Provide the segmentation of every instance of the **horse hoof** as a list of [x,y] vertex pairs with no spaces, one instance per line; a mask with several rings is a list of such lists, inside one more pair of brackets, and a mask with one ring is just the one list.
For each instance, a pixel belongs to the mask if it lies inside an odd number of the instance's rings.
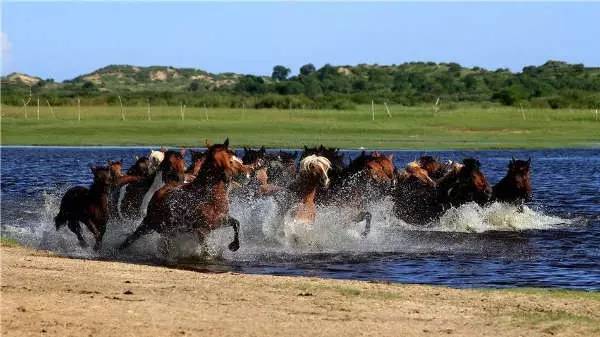
[[86,249],[84,248],[88,248],[88,245],[86,241],[79,241],[79,243],[80,247]]
[[94,246],[94,251],[99,251],[101,247],[101,244],[100,243],[96,243]]
[[239,241],[236,240],[236,241],[231,242],[228,247],[230,251],[234,251],[234,252],[238,250],[240,247]]
[[364,238],[366,238],[370,232],[371,231],[365,231],[361,233],[361,237]]

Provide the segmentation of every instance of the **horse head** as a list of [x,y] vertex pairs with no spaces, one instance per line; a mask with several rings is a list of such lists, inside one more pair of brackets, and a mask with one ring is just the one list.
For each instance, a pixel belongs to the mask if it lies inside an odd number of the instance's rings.
[[419,182],[425,186],[427,186],[435,188],[437,184],[434,180],[432,180],[428,173],[428,171],[421,167],[417,161],[412,162],[408,163],[404,171],[405,172],[400,173],[400,180],[406,181],[411,179],[415,180]]
[[327,187],[329,184],[329,179],[328,172],[331,168],[331,163],[328,158],[322,156],[318,156],[313,154],[308,156],[301,160],[300,165],[300,175],[312,181],[318,181],[322,186]]
[[521,177],[527,180],[529,180],[530,175],[531,159],[529,157],[527,161],[523,160],[515,160],[515,158],[512,158],[508,166],[508,172],[507,174],[512,176]]
[[116,184],[118,183],[118,179],[124,175],[122,171],[123,166],[122,165],[122,161],[117,161],[107,160],[108,168],[110,171],[112,180],[112,184]]
[[455,174],[455,180],[453,185],[447,190],[447,194],[451,203],[458,204],[474,201],[480,204],[484,204],[489,201],[492,195],[492,189],[486,178],[480,169],[481,165],[477,159],[471,158],[467,158],[462,161],[462,166],[456,166],[456,169],[449,174]]
[[379,154],[370,156],[372,157],[367,160],[366,165],[370,177],[376,182],[380,184],[395,184],[395,166],[393,162],[393,154],[387,155]]
[[158,168],[160,164],[161,164],[165,157],[165,153],[168,151],[162,147],[161,150],[157,151],[153,150],[152,149],[148,157],[150,160],[153,169],[154,168]]
[[244,164],[244,162],[240,158],[236,156],[234,151],[229,148],[229,140],[228,138],[221,144],[216,144],[212,145],[208,148],[205,161],[202,167],[206,166],[209,169],[213,169],[221,172],[225,175],[226,181],[241,174],[245,174],[248,178],[253,167]]
[[127,170],[127,175],[138,176],[143,177],[147,177],[152,173],[151,171],[151,167],[152,165],[150,159],[147,157],[144,156],[136,158],[136,162]]
[[416,161],[420,167],[427,171],[428,175],[433,178],[439,178],[443,175],[444,167],[438,160],[431,156],[422,156]]
[[242,158],[243,163],[247,165],[261,166],[264,165],[265,160],[266,156],[266,150],[264,146],[263,146],[258,150],[254,150],[250,148],[244,147],[244,154]]
[[164,158],[157,170],[161,172],[161,173],[165,182],[173,181],[178,182],[183,182],[184,178],[185,168],[185,162],[183,154],[179,151],[168,150],[164,152]]
[[94,176],[94,184],[97,185],[106,187],[110,186],[113,182],[114,179],[112,171],[110,167],[106,166],[91,166],[90,168]]

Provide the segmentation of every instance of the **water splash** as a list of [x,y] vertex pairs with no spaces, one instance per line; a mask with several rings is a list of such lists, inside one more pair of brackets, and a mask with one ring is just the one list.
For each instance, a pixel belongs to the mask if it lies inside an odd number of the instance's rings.
[[[109,221],[102,248],[98,253],[89,248],[80,248],[74,235],[65,226],[56,232],[52,219],[58,211],[63,189],[42,195],[41,205],[31,209],[37,217],[27,223],[6,224],[5,218],[2,231],[28,245],[71,256],[90,258],[113,258],[177,261],[183,259],[253,261],[283,256],[304,256],[312,254],[340,254],[438,251],[448,249],[443,242],[423,241],[427,233],[484,233],[492,231],[518,232],[528,230],[548,230],[576,224],[573,220],[552,216],[526,206],[521,209],[508,204],[494,203],[484,207],[472,203],[448,210],[435,222],[427,226],[416,226],[397,219],[393,214],[393,202],[389,198],[366,206],[372,217],[372,230],[365,239],[360,235],[365,225],[364,221],[359,223],[354,222],[357,210],[349,207],[319,207],[314,224],[295,222],[287,216],[278,215],[278,206],[273,198],[252,199],[231,199],[230,214],[241,222],[241,250],[232,253],[226,248],[233,238],[233,228],[222,228],[211,233],[202,245],[192,233],[182,233],[166,238],[154,233],[142,238],[123,253],[116,252],[116,248],[139,224],[141,220],[129,221],[117,220]],[[93,243],[93,238],[88,231],[84,230],[85,239]]]

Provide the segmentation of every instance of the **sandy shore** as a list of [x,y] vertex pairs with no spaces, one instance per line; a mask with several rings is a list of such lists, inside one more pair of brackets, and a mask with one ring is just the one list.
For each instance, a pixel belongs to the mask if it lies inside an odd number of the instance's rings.
[[218,336],[445,336],[587,336],[600,335],[600,293],[535,290],[503,291],[495,290],[460,290],[440,287],[302,278],[244,275],[230,273],[210,274],[133,264],[61,258],[45,252],[16,247],[1,247],[1,336],[174,336],[195,335]]

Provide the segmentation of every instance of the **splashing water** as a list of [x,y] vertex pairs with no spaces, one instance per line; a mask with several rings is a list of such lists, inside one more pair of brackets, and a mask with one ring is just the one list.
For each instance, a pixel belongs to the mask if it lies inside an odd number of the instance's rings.
[[[273,197],[253,200],[232,199],[230,211],[232,216],[241,222],[241,249],[234,253],[225,249],[233,236],[232,228],[224,227],[212,232],[202,245],[192,233],[181,233],[165,238],[155,233],[142,238],[123,254],[133,258],[158,259],[173,261],[180,259],[198,258],[203,259],[250,260],[275,254],[297,255],[321,253],[382,253],[414,251],[415,246],[409,240],[417,232],[484,233],[490,231],[508,231],[543,230],[572,225],[573,221],[543,214],[528,207],[519,208],[509,204],[493,203],[484,207],[471,203],[447,210],[438,221],[427,226],[416,226],[396,219],[392,211],[393,203],[389,198],[366,207],[372,215],[372,230],[366,238],[361,236],[366,222],[354,222],[356,209],[340,207],[318,207],[315,223],[296,222],[287,215],[281,216],[277,214],[278,206]],[[65,226],[57,232],[54,227],[53,218],[58,211],[63,190],[52,193],[44,193],[42,206],[39,210],[39,222],[25,227],[4,226],[4,230],[28,245],[75,257],[114,257],[118,255],[115,249],[139,224],[141,219],[132,221],[118,220],[109,221],[101,250],[97,252],[79,246],[75,237]],[[84,235],[89,242],[93,242],[93,236],[84,228]]]

